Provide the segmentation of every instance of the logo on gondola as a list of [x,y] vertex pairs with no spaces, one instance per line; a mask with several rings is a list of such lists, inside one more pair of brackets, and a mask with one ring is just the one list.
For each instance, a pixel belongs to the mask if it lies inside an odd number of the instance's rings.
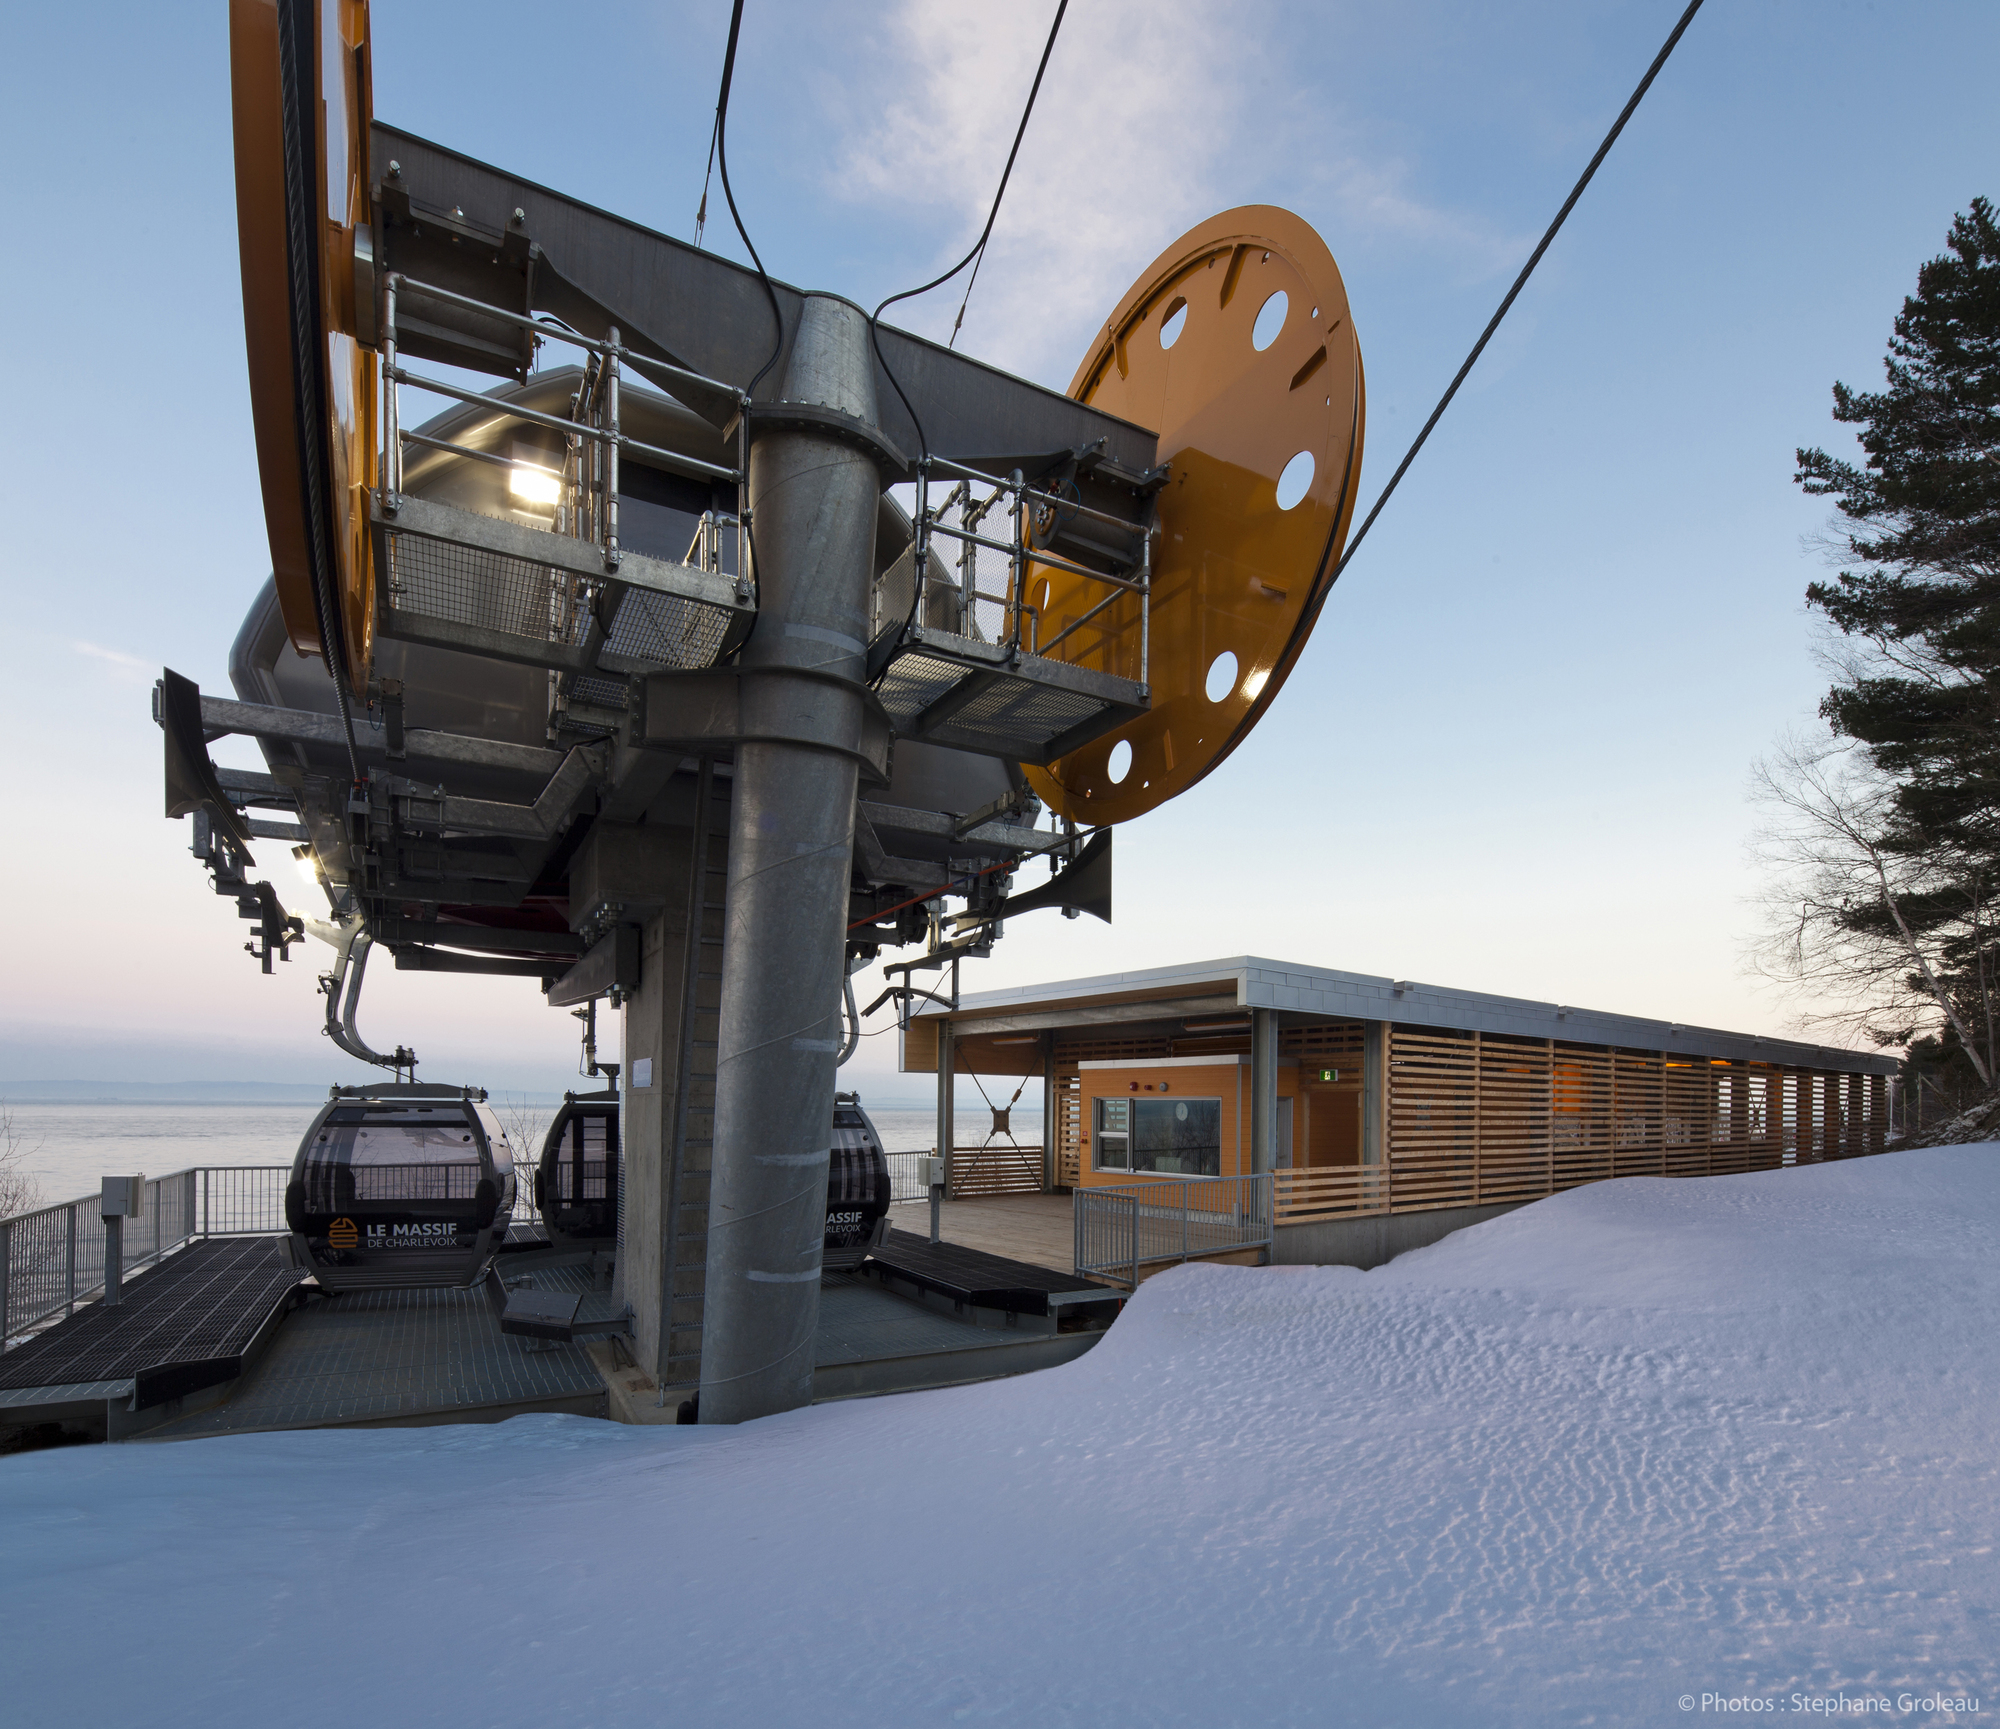
[[372,1224],[368,1227],[365,1247],[371,1250],[453,1247],[458,1233],[458,1225],[450,1220],[392,1224]]
[[331,1247],[337,1249],[351,1249],[357,1247],[358,1233],[354,1220],[341,1216],[333,1221],[328,1232],[328,1242]]

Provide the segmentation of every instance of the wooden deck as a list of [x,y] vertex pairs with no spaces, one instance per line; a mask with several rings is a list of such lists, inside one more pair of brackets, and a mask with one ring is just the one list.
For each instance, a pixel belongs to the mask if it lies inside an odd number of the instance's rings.
[[[943,1202],[939,1232],[944,1241],[1063,1273],[1074,1268],[1074,1233],[1070,1195],[1039,1193]],[[929,1202],[909,1202],[893,1206],[890,1215],[892,1227],[929,1238]]]

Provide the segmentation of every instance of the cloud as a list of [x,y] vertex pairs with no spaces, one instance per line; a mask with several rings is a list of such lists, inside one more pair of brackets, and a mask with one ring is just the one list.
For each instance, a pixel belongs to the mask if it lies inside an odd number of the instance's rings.
[[[1090,0],[1070,7],[986,257],[961,342],[994,362],[1065,382],[1089,337],[1148,259],[1194,222],[1230,201],[1216,190],[1246,96],[1245,44],[1256,39],[1257,0],[1236,8]],[[883,24],[871,66],[888,99],[857,107],[828,169],[833,192],[853,202],[897,205],[940,229],[935,268],[942,270],[971,246],[985,220],[1046,35],[1017,12],[1013,29],[994,31],[992,9],[936,0],[906,0]],[[963,288],[963,279],[899,311],[899,320],[936,337],[948,334]]]
[[[1104,318],[1147,262],[1196,222],[1230,205],[1268,200],[1298,209],[1323,230],[1337,253],[1366,244],[1441,254],[1452,272],[1477,278],[1517,268],[1530,243],[1479,217],[1429,203],[1412,190],[1413,169],[1358,148],[1342,105],[1267,52],[1286,33],[1281,0],[1242,0],[1228,8],[1192,0],[1090,0],[1070,6],[958,342],[1001,366],[1063,386]],[[1045,38],[1043,23],[1013,12],[1008,31],[993,30],[991,9],[951,0],[906,0],[884,17],[840,100],[826,175],[831,195],[854,204],[892,208],[902,223],[931,226],[940,234],[930,274],[945,269],[972,246],[985,219]],[[890,317],[931,337],[946,338],[965,288],[963,276],[920,301],[900,304]]]
[[70,644],[74,651],[89,658],[105,663],[123,683],[149,682],[158,676],[158,670],[152,662],[126,653],[84,640],[75,640]]
[[[1315,163],[1308,172],[1318,200],[1337,215],[1350,234],[1407,250],[1439,253],[1452,261],[1456,277],[1468,280],[1517,271],[1532,248],[1533,236],[1509,234],[1486,218],[1429,204],[1408,190],[1412,172],[1408,164],[1394,160],[1372,161],[1350,154]],[[1338,252],[1339,238],[1330,231],[1326,236]]]

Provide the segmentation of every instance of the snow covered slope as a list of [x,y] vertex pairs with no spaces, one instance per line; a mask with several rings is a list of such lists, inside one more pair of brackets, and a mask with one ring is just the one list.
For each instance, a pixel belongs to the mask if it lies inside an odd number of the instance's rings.
[[[594,1725],[1439,1725],[1656,1724],[1821,1711],[1875,1697],[1893,1722],[1980,1721],[1999,1715],[2000,1146],[1981,1145],[1719,1180],[1604,1183],[1547,1200],[1371,1272],[1190,1266],[1151,1280],[1100,1347],[1071,1366],[1002,1384],[829,1406],[728,1430],[631,1430],[583,1419],[527,1418],[496,1427],[265,1436],[57,1451],[0,1460],[0,1715],[10,1724]],[[1979,1698],[1978,1717],[1922,1708],[1936,1693]]]

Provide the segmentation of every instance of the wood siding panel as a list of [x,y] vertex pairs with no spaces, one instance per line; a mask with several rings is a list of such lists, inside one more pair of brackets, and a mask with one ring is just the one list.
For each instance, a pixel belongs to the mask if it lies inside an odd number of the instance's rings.
[[1279,1172],[1276,1187],[1277,1218],[1286,1222],[1529,1200],[1613,1176],[1698,1176],[1739,1173],[1879,1152],[1887,1142],[1888,1094],[1881,1078],[1561,1043],[1392,1026],[1386,1031],[1385,1164]]

